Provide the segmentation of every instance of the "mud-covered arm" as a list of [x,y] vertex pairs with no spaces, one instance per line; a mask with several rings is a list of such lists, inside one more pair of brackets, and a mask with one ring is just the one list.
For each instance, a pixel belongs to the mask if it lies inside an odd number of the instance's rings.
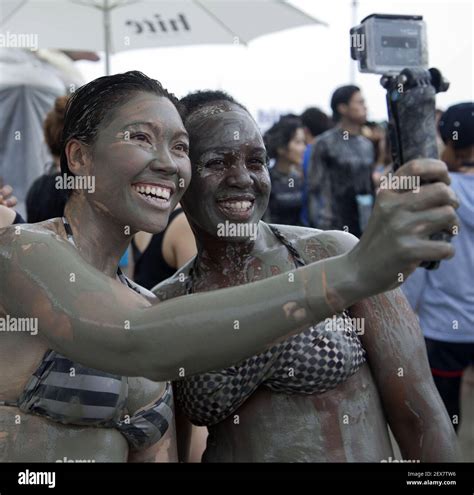
[[350,311],[352,317],[364,319],[365,333],[360,337],[366,350],[369,363],[379,390],[388,421],[397,441],[404,459],[425,462],[455,462],[460,460],[456,435],[444,405],[434,384],[428,362],[425,343],[416,317],[401,290],[396,290],[372,297],[355,304]]
[[296,271],[291,275],[285,274],[244,286],[182,297],[154,305],[87,264],[70,244],[54,235],[29,226],[17,232],[12,227],[0,233],[0,281],[1,309],[12,317],[37,318],[39,337],[46,339],[51,348],[86,366],[129,376],[143,376],[158,382],[214,369],[223,368],[259,352],[279,339],[287,338],[312,322],[324,319],[361,297],[359,284],[354,281],[345,256],[323,261]]
[[[365,330],[360,337],[367,354],[367,358],[375,380],[388,421],[397,441],[404,459],[425,462],[451,462],[460,461],[456,435],[445,408],[433,381],[428,362],[425,342],[417,319],[400,288],[356,302],[350,309],[351,317],[359,319],[359,326]],[[350,251],[357,241],[349,236],[339,236],[339,245],[338,254],[345,251]]]
[[419,175],[422,182],[443,181],[421,186],[419,193],[380,191],[371,218],[362,238],[349,253],[318,261],[297,270],[246,285],[181,297],[155,305],[87,264],[71,244],[52,233],[34,225],[9,227],[0,232],[0,311],[12,317],[37,318],[39,335],[55,350],[86,366],[129,376],[142,376],[159,382],[226,367],[255,354],[310,325],[329,317],[360,300],[398,286],[398,276],[410,274],[422,260],[440,260],[454,256],[453,246],[447,242],[427,240],[430,234],[444,230],[450,231],[459,224],[455,211],[459,203],[451,189],[446,165],[436,160],[415,160],[399,168],[396,174]]

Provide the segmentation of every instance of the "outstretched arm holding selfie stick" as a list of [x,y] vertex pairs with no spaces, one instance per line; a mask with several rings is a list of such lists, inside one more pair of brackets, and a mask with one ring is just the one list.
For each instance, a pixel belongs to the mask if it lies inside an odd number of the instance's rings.
[[[435,182],[421,187],[420,193],[385,191],[378,196],[368,228],[357,245],[346,254],[314,263],[295,271],[294,282],[285,274],[244,286],[180,298],[162,303],[153,304],[139,297],[131,297],[130,290],[97,270],[76,255],[74,248],[57,233],[34,225],[4,230],[0,235],[0,274],[1,304],[5,315],[38,317],[39,333],[49,347],[87,366],[130,376],[144,376],[154,380],[168,380],[178,377],[182,369],[187,374],[221,368],[256,353],[306,326],[329,317],[360,300],[396,287],[417,267],[422,260],[442,260],[454,255],[454,248],[448,242],[428,240],[427,236],[441,229],[452,229],[457,223],[455,212],[457,199],[449,187],[449,178],[445,164],[432,160],[417,160],[400,168],[396,175],[417,174],[424,181]],[[234,329],[237,320],[239,329]]]

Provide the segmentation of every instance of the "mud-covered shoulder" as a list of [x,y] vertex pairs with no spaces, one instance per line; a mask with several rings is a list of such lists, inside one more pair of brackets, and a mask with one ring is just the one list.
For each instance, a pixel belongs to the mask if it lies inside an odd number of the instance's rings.
[[31,240],[35,235],[38,236],[38,240],[43,240],[45,235],[52,235],[59,240],[63,237],[60,235],[61,229],[65,228],[60,224],[60,219],[52,219],[41,222],[35,223],[26,223],[14,224],[1,228],[0,229],[0,243],[7,243],[7,244],[16,240],[22,241],[22,235],[28,235],[28,239]]
[[194,257],[174,273],[172,276],[156,285],[152,290],[155,295],[161,301],[181,296],[186,295],[186,288],[190,270],[194,262]]
[[337,256],[345,253],[349,251],[359,242],[357,237],[345,231],[331,230],[326,231],[307,227],[303,227],[284,225],[274,225],[290,241],[294,244],[306,262],[312,262],[331,257]]
[[[0,233],[0,308],[12,318],[31,318],[37,325],[38,335],[47,340],[50,348],[90,367],[97,368],[107,360],[102,369],[111,372],[126,369],[125,375],[130,375],[130,369],[140,369],[140,363],[133,358],[133,367],[123,366],[123,353],[134,352],[135,342],[130,344],[129,332],[123,332],[129,325],[132,329],[143,309],[150,307],[150,303],[144,298],[86,262],[78,253],[75,247],[63,237],[63,232],[55,230],[53,221],[51,229],[39,224],[24,224],[7,228]],[[116,340],[111,339],[111,335],[116,335]]]
[[32,253],[42,248],[54,249],[54,245],[60,242],[66,242],[59,234],[53,221],[32,224],[16,224],[0,229],[0,263],[10,265],[18,260],[18,256],[14,256],[20,254],[24,255]]

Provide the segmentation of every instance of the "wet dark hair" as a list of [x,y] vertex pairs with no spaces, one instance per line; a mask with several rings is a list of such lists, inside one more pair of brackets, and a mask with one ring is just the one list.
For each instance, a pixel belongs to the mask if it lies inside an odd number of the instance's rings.
[[331,99],[331,107],[333,114],[333,121],[336,122],[340,121],[341,116],[337,109],[338,105],[343,104],[348,104],[354,93],[359,92],[360,88],[354,85],[348,85],[337,88],[334,92]]
[[293,114],[281,116],[279,120],[265,133],[263,137],[268,156],[274,159],[278,159],[278,149],[287,147],[289,142],[293,139],[298,128],[303,128],[303,124],[301,120]]
[[250,114],[245,106],[243,105],[226,92],[218,90],[203,90],[190,93],[184,97],[180,99],[179,103],[181,108],[181,115],[185,124],[188,117],[197,110],[211,104],[218,102],[227,102],[238,106]]
[[72,175],[69,169],[65,149],[67,143],[72,139],[76,139],[86,144],[93,144],[97,136],[98,128],[112,109],[129,98],[132,93],[139,92],[149,92],[169,99],[180,113],[180,107],[178,99],[164,88],[159,82],[138,71],[130,71],[125,73],[101,77],[94,80],[82,86],[74,93],[70,97],[67,103],[61,141],[60,165],[62,174]]
[[300,118],[304,126],[308,128],[312,136],[315,137],[321,134],[333,126],[333,122],[326,113],[315,107],[308,108],[302,113]]

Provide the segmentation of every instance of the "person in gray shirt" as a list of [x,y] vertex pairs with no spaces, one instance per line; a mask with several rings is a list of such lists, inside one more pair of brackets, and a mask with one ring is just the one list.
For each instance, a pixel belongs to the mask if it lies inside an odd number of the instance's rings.
[[345,230],[360,238],[368,219],[374,199],[374,187],[372,179],[372,171],[375,160],[374,148],[370,140],[361,135],[362,126],[366,121],[367,111],[362,94],[357,86],[344,86],[337,89],[332,96],[331,103],[333,118],[337,125],[321,135],[316,143],[310,160],[308,177],[309,183],[309,215],[311,227],[327,230]]

